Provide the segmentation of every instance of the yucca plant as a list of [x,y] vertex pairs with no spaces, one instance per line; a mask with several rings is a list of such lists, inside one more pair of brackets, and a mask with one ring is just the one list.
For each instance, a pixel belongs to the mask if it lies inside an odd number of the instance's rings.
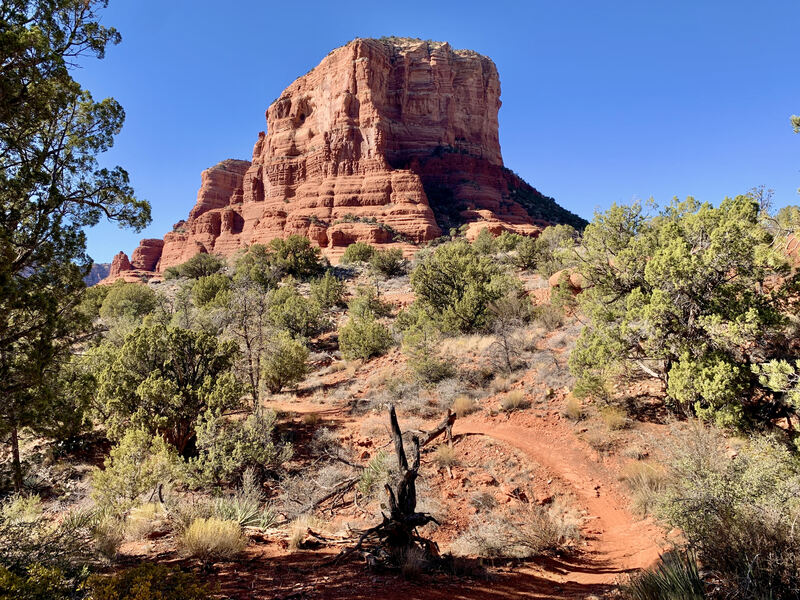
[[620,587],[624,597],[630,600],[704,600],[706,596],[704,583],[700,576],[695,556],[691,551],[684,552],[675,551],[664,554],[656,566],[632,576],[629,582]]

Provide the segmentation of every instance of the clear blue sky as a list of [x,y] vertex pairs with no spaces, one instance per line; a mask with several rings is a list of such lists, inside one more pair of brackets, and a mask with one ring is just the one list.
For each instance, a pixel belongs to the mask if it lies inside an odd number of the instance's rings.
[[800,0],[761,0],[542,1],[518,2],[491,1],[319,2],[112,0],[103,20],[121,31],[123,44],[109,49],[105,60],[89,62],[75,77],[97,97],[114,96],[128,113],[125,128],[102,162],[128,168],[136,192],[153,205],[153,224],[140,235],[105,223],[89,231],[89,254],[98,262],[108,262],[119,249],[131,253],[141,237],[161,237],[193,207],[202,170],[226,158],[249,158],[258,132],[266,128],[264,111],[288,84],[318,64],[330,50],[356,37],[407,36],[445,41],[486,54],[496,62],[501,80],[500,137],[505,164],[565,207],[585,217],[614,203],[654,197],[661,204],[677,194],[714,202],[762,184],[774,189],[776,205],[800,203],[800,135],[793,135],[788,116],[800,113]]

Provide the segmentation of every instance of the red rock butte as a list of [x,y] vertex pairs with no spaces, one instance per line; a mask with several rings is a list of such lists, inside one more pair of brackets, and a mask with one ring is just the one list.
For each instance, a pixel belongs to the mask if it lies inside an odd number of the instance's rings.
[[358,241],[403,248],[407,253],[454,227],[466,224],[469,239],[487,227],[495,234],[505,230],[534,236],[549,223],[569,223],[579,227],[586,223],[534,189],[503,165],[498,132],[500,85],[497,69],[491,59],[469,50],[454,50],[446,43],[403,38],[357,39],[329,53],[317,67],[295,81],[266,109],[267,133],[260,132],[250,161],[228,159],[204,171],[197,200],[186,221],[178,222],[163,240],[145,239],[129,258],[121,252],[114,259],[107,281],[153,276],[202,252],[229,256],[250,245],[294,234],[309,237],[334,262],[349,244]]

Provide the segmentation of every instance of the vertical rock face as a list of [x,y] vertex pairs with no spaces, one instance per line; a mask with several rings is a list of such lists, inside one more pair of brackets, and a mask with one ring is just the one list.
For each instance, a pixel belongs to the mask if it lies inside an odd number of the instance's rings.
[[291,84],[266,110],[268,134],[258,134],[251,161],[227,160],[203,172],[200,192],[187,221],[178,223],[159,248],[154,240],[145,240],[132,257],[135,269],[162,271],[202,251],[230,255],[251,244],[295,234],[307,236],[334,259],[351,243],[360,240],[372,243],[402,245],[405,249],[440,236],[446,228],[466,224],[469,238],[486,226],[496,233],[505,229],[535,236],[549,222],[571,222],[579,227],[583,221],[543,196],[504,167],[498,137],[500,85],[496,67],[490,59],[468,50],[454,50],[446,43],[390,38],[381,40],[359,39],[333,51],[314,69]]

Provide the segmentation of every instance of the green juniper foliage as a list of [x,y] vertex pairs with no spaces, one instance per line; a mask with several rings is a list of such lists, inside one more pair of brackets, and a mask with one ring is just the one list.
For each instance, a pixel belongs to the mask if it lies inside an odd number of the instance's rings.
[[570,359],[570,367],[580,382],[607,378],[627,367],[661,380],[670,404],[725,426],[740,426],[798,415],[791,387],[793,368],[789,363],[772,363],[793,350],[786,339],[796,281],[763,220],[758,204],[750,195],[724,200],[718,208],[692,200],[674,203],[650,219],[640,205],[616,206],[598,215],[585,231],[579,254],[580,272],[587,282],[578,302],[589,320]]
[[101,0],[6,0],[0,3],[0,216],[0,398],[0,435],[10,441],[15,485],[20,489],[23,476],[19,454],[19,429],[43,422],[51,411],[42,389],[79,333],[88,326],[76,309],[85,286],[82,280],[91,267],[83,229],[106,218],[139,231],[150,221],[150,205],[135,197],[126,171],[120,167],[100,168],[97,157],[110,148],[124,121],[124,109],[111,97],[98,102],[72,78],[72,68],[83,56],[103,57],[106,47],[121,41],[117,30],[101,25],[99,12],[108,3]]

